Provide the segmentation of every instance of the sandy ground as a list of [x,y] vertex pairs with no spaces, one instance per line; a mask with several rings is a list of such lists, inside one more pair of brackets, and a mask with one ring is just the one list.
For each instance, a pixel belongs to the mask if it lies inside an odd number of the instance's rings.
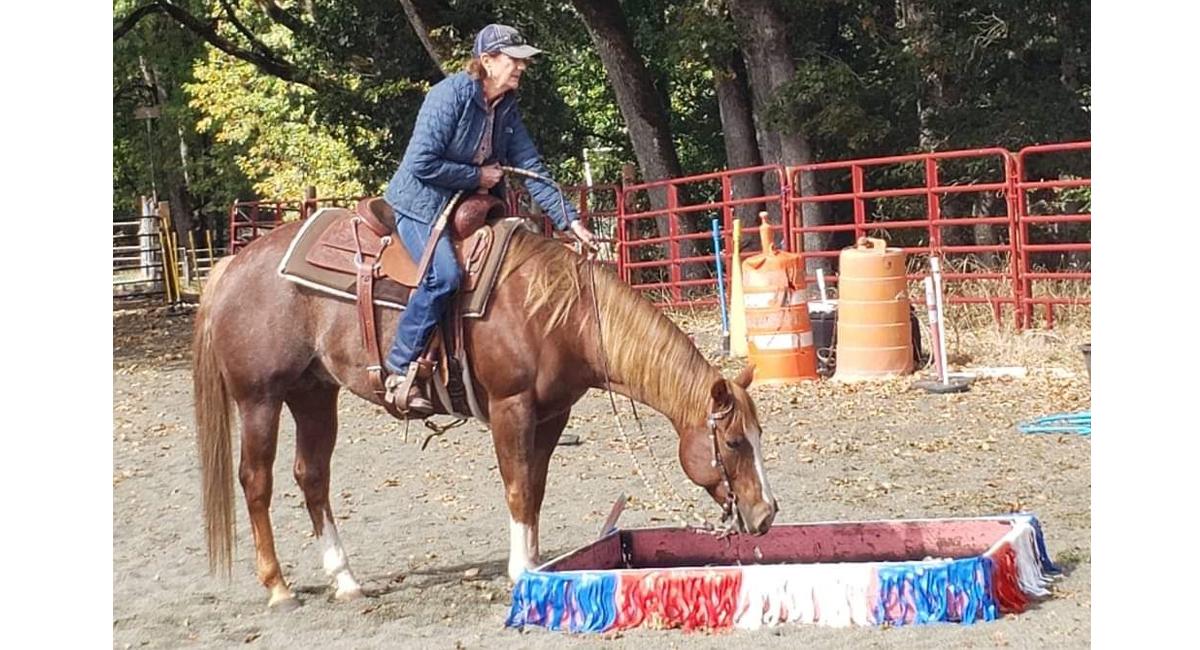
[[[239,489],[237,553],[231,582],[207,574],[191,406],[190,315],[137,310],[114,313],[113,548],[113,642],[114,648],[251,645],[265,647],[559,647],[597,644],[612,648],[720,647],[743,642],[758,647],[1088,647],[1091,642],[1090,439],[1073,435],[1022,435],[1014,425],[1045,414],[1090,410],[1090,384],[1071,340],[1050,337],[1039,349],[1056,370],[1034,368],[1026,378],[979,380],[969,393],[945,397],[910,388],[911,379],[845,387],[827,383],[753,391],[764,421],[767,472],[782,506],[779,522],[990,515],[1015,511],[1035,512],[1043,524],[1052,558],[1067,569],[1048,598],[1024,613],[987,624],[845,629],[787,626],[768,630],[715,634],[638,630],[596,637],[503,628],[509,605],[507,512],[489,436],[473,421],[420,449],[424,428],[415,424],[406,443],[401,424],[349,394],[342,395],[340,436],[333,460],[331,497],[345,549],[369,597],[355,602],[333,602],[300,492],[291,476],[294,438],[290,416],[283,415],[272,512],[280,560],[304,606],[288,614],[267,613],[265,592],[254,576],[252,543]],[[578,404],[566,433],[580,436],[581,445],[560,447],[552,463],[542,526],[542,555],[550,558],[593,540],[615,498],[623,492],[634,498],[619,524],[628,527],[670,524],[633,468],[633,461],[614,423],[607,396],[595,391]],[[665,479],[715,521],[717,508],[686,480],[674,457],[674,432],[663,418],[643,407],[644,441],[629,418],[627,401],[622,411],[639,458],[656,489],[666,494]],[[710,327],[695,336],[710,359],[718,360]],[[740,362],[719,360],[730,377]]]

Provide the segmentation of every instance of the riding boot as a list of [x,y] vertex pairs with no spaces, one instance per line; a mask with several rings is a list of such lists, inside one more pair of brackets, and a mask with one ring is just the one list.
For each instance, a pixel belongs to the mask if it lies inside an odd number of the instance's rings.
[[389,376],[385,384],[387,391],[385,398],[396,406],[398,410],[407,415],[425,417],[434,413],[434,408],[431,402],[425,396],[419,384],[418,377],[419,364],[412,363],[404,377],[394,374]]

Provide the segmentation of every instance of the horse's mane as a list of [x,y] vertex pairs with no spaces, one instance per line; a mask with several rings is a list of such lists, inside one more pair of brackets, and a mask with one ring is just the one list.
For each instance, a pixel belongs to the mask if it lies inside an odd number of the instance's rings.
[[544,323],[544,334],[564,325],[574,308],[587,308],[587,317],[578,319],[580,337],[596,337],[592,304],[579,305],[584,287],[590,287],[593,274],[610,374],[631,390],[634,397],[679,423],[707,412],[710,386],[720,375],[678,327],[652,304],[601,265],[586,260],[562,244],[524,230],[518,230],[514,235],[501,271],[501,281],[519,268],[528,278],[525,306],[532,321]]

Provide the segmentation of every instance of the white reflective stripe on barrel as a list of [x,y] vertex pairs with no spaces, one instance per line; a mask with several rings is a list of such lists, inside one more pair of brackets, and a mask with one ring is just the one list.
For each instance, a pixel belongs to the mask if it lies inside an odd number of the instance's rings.
[[806,305],[806,292],[802,289],[792,289],[789,293],[788,305],[796,306],[797,305]]
[[748,337],[750,341],[758,350],[786,350],[813,346],[813,335],[811,330],[797,334],[793,333],[785,334],[756,335]]
[[[785,292],[775,291],[767,292],[743,292],[743,299],[745,308],[767,308],[775,306],[782,306],[777,304],[779,296]],[[788,301],[787,305],[798,305],[805,304],[805,291],[798,289],[794,289],[787,293]]]

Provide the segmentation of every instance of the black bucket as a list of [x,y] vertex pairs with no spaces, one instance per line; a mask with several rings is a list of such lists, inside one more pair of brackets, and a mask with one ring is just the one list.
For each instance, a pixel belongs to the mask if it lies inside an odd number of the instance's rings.
[[[818,363],[818,373],[823,376],[831,376],[836,368],[836,356],[835,352],[837,320],[837,301],[823,303],[814,301],[808,303],[809,315]],[[912,344],[914,364],[919,368],[925,361],[922,347],[920,323],[917,317],[915,306],[910,306],[910,319],[912,335]]]
[[813,341],[818,363],[818,374],[826,377],[832,375],[835,369],[834,350],[836,327],[836,303],[822,303],[810,302],[808,306],[809,310],[809,317],[813,335]]

